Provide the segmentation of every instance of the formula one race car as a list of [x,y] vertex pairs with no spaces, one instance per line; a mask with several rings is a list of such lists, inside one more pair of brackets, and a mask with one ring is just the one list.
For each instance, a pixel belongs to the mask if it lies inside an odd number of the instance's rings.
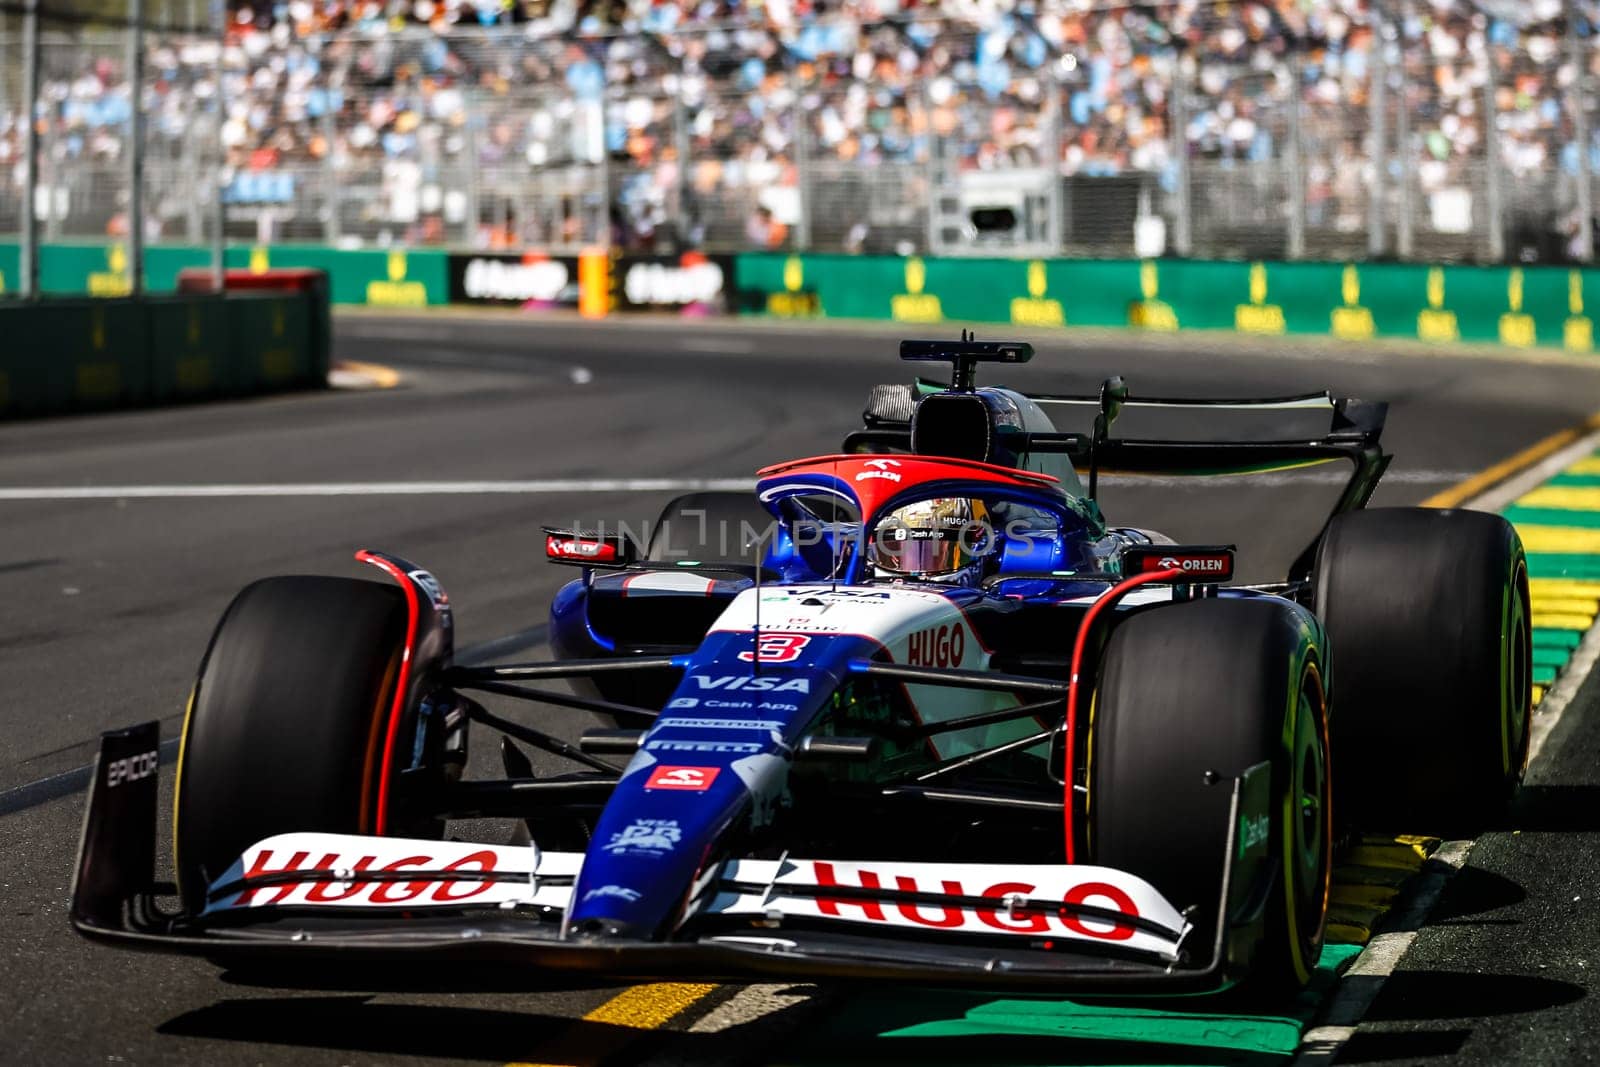
[[[1423,509],[1363,510],[1389,460],[1378,445],[1385,405],[1320,395],[1263,401],[1133,400],[1119,378],[1094,397],[1032,396],[973,383],[979,362],[1023,363],[1030,347],[964,340],[903,343],[902,358],[953,362],[949,387],[881,386],[839,454],[768,466],[752,494],[699,494],[673,501],[642,548],[626,532],[547,530],[547,558],[582,568],[552,604],[553,662],[471,667],[453,663],[451,605],[430,573],[381,552],[360,552],[392,582],[281,576],[247,586],[227,609],[203,658],[184,726],[175,784],[175,887],[155,882],[157,724],[106,735],[90,799],[71,911],[81,933],[110,943],[199,954],[230,965],[331,958],[431,970],[441,961],[496,962],[622,978],[890,978],[945,985],[1053,991],[1213,991],[1245,980],[1280,993],[1305,983],[1321,949],[1333,852],[1357,828],[1466,833],[1493,816],[1520,781],[1530,735],[1527,566],[1516,533],[1496,515]],[[1178,545],[1150,531],[1108,527],[1095,500],[1101,470],[1168,473],[1274,469],[1342,459],[1354,470],[1322,532],[1277,584],[1235,585],[1230,545]],[[1244,442],[1134,440],[1111,435],[1119,411],[1132,406],[1178,410],[1219,405],[1326,417],[1321,436]],[[473,692],[591,711],[601,723],[574,744],[482,707]],[[504,780],[463,780],[469,724],[500,730]],[[515,819],[527,830],[508,845],[447,840],[449,821],[489,816]],[[1092,433],[1061,432],[1047,413],[1076,406],[1092,415]],[[524,745],[566,758],[581,770],[537,776]]]

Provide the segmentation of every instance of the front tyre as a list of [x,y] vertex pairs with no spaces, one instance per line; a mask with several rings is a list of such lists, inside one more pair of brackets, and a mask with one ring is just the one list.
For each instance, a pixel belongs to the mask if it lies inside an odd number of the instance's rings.
[[399,588],[345,578],[294,576],[260,580],[242,590],[224,613],[203,659],[182,734],[174,809],[175,866],[185,907],[193,913],[204,906],[206,887],[254,842],[283,832],[373,833],[384,740],[406,635],[407,607]]
[[1193,907],[1191,945],[1212,944],[1229,833],[1227,818],[1230,780],[1263,761],[1271,767],[1268,856],[1279,861],[1265,912],[1264,934],[1251,963],[1251,985],[1263,990],[1293,990],[1307,983],[1321,953],[1331,872],[1332,833],[1327,734],[1327,705],[1315,624],[1302,609],[1283,600],[1205,599],[1145,611],[1118,625],[1108,641],[1090,720],[1087,827],[1093,862],[1142,876],[1179,909]]

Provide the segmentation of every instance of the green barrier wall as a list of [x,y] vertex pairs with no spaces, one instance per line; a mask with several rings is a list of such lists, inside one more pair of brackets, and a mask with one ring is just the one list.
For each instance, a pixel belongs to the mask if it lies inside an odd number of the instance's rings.
[[[317,246],[277,245],[229,248],[224,259],[228,268],[259,272],[279,268],[314,268],[329,273],[333,303],[402,307],[417,307],[448,302],[448,271],[446,254],[439,251],[344,250]],[[48,295],[126,296],[130,290],[126,247],[120,242],[90,244],[48,244],[41,247],[39,259],[39,290]],[[145,250],[145,279],[147,292],[158,293],[175,291],[180,270],[210,266],[211,250],[200,247],[158,245]],[[17,292],[18,245],[0,242],[0,296]]]
[[1041,326],[1128,327],[1155,330],[1206,329],[1270,335],[1295,334],[1362,340],[1377,338],[1498,343],[1515,347],[1554,346],[1585,352],[1593,349],[1593,327],[1586,310],[1591,299],[1600,299],[1600,271],[1551,267],[1497,267],[1257,262],[936,259],[852,256],[745,254],[737,257],[734,305],[744,314],[895,320],[909,323],[978,322]]
[[326,355],[318,334],[318,320],[325,312],[323,301],[307,293],[279,294],[263,291],[216,295],[150,297],[137,301],[128,299],[50,298],[31,303],[0,301],[0,335],[8,340],[0,352],[0,418],[107,409],[325,385]]

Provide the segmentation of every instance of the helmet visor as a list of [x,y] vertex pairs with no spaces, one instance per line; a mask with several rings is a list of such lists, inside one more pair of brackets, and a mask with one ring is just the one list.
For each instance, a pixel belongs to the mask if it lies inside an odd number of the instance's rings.
[[969,546],[963,544],[964,527],[933,529],[908,527],[891,524],[879,530],[875,542],[875,562],[881,568],[898,573],[924,575],[952,573],[966,565],[970,557]]

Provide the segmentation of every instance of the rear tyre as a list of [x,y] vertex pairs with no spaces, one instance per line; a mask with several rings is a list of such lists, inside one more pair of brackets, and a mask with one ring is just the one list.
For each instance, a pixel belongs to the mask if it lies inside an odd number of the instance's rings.
[[344,578],[296,576],[260,580],[241,591],[220,620],[202,664],[185,722],[178,765],[174,833],[175,863],[184,903],[191,911],[203,906],[206,887],[254,842],[285,831],[372,833],[383,746],[406,633],[407,613],[402,591],[390,586]]
[[700,492],[677,497],[664,508],[652,531],[645,555],[646,560],[661,562],[684,560],[760,563],[763,549],[761,540],[772,524],[773,518],[751,493],[725,492]]
[[1327,713],[1315,625],[1302,610],[1283,601],[1208,599],[1145,611],[1116,627],[1108,641],[1091,715],[1088,742],[1088,837],[1094,862],[1144,877],[1179,910],[1193,906],[1191,945],[1209,947],[1214,938],[1223,863],[1228,850],[1230,780],[1262,761],[1271,764],[1271,806],[1267,854],[1281,862],[1266,908],[1264,934],[1251,965],[1250,985],[1263,990],[1296,990],[1308,981],[1322,948],[1331,866],[1332,830],[1327,751]]
[[1340,710],[1330,724],[1342,785],[1336,806],[1354,829],[1473,836],[1502,813],[1520,781],[1526,762],[1531,726],[1531,632],[1526,558],[1515,530],[1500,516],[1473,511],[1395,508],[1349,513],[1333,519],[1319,548],[1315,574],[1315,607],[1329,634]]

